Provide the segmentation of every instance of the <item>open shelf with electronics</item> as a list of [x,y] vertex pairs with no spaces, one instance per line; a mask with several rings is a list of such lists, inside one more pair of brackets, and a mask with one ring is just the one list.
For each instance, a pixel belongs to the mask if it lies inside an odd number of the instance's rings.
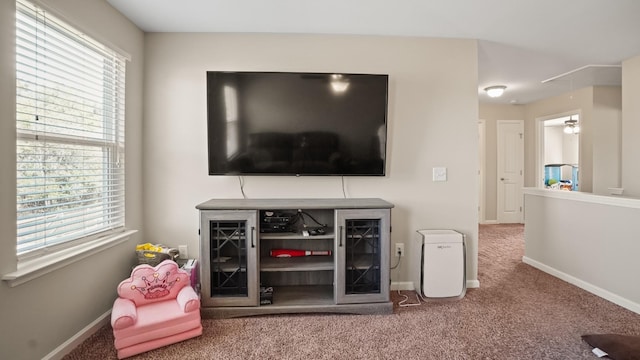
[[393,205],[381,199],[213,199],[197,206],[200,212],[202,314],[209,317],[229,317],[281,313],[299,313],[316,312],[376,314],[393,312],[389,294],[390,248],[390,212]]

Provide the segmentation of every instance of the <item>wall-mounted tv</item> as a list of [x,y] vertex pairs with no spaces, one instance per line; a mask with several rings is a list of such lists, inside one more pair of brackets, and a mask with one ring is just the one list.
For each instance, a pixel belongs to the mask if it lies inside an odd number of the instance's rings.
[[209,175],[329,175],[352,176],[385,176],[388,75],[376,74],[295,73],[291,72],[244,72],[208,71],[207,78],[208,155]]

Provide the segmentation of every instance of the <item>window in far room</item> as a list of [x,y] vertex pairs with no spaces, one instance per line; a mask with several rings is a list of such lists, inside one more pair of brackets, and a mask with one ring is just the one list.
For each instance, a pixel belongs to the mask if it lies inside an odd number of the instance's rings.
[[31,258],[124,230],[125,208],[124,185],[124,117],[125,59],[122,55],[94,40],[37,5],[23,0],[17,0],[16,5],[16,57],[17,95],[16,102],[17,200],[17,253],[20,259]]
[[550,189],[559,189],[564,190],[579,191],[579,148],[580,114],[571,114],[568,116],[563,116],[551,119],[544,120],[544,130],[543,135],[544,149],[544,187]]

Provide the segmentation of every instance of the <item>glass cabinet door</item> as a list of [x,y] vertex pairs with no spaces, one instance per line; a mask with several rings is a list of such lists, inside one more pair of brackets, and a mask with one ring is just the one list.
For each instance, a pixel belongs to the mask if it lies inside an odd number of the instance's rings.
[[389,237],[390,221],[390,211],[385,209],[377,209],[373,210],[336,210],[336,223],[337,229],[335,249],[336,249],[335,298],[336,303],[360,303],[380,301],[389,301],[390,297],[389,292],[389,265],[390,241]]
[[257,211],[201,211],[201,257],[203,265],[207,264],[210,266],[201,266],[202,272],[202,306],[258,306],[258,252],[259,246],[256,231]]

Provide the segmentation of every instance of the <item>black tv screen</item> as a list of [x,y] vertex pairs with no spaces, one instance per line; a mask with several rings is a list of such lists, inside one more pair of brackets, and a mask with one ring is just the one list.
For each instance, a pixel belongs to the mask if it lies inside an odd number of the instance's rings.
[[297,73],[273,72],[231,72],[209,71],[207,75],[208,161],[210,175],[318,175],[385,176],[386,131],[388,75],[368,74]]

